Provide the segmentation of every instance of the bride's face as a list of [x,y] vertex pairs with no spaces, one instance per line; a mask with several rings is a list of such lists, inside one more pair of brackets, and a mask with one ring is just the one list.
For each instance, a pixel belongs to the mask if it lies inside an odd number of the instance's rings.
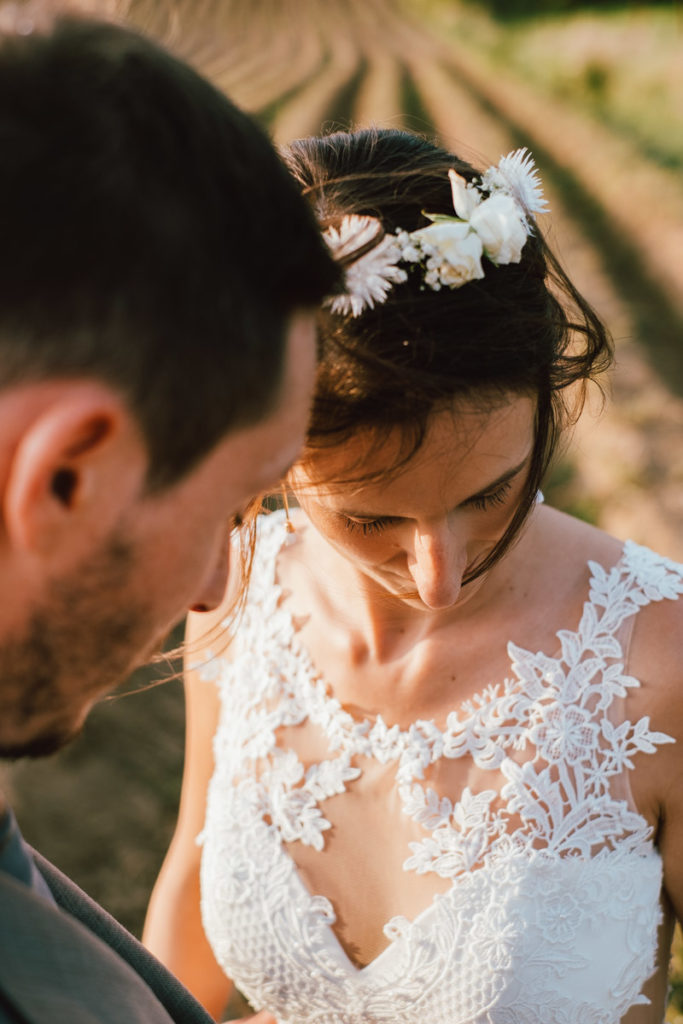
[[[382,478],[382,472],[397,462],[403,437],[398,428],[378,450],[369,436],[360,434],[346,445],[319,451],[294,471],[292,485],[297,499],[314,527],[364,578],[384,594],[422,608],[445,609],[467,598],[477,582],[461,591],[463,578],[491,551],[503,535],[523,493],[533,447],[535,403],[530,397],[513,397],[485,412],[476,404],[459,403],[457,409],[433,414],[423,445],[398,473]],[[339,484],[351,474],[363,477],[365,482]]]

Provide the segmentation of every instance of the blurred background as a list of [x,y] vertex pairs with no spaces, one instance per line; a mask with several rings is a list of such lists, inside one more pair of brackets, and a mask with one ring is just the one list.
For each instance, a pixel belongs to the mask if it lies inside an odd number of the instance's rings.
[[[552,209],[543,226],[573,279],[606,320],[617,342],[617,365],[611,377],[609,405],[589,407],[545,490],[547,500],[624,538],[629,537],[683,562],[683,3],[581,3],[576,0],[130,0],[85,0],[82,9],[129,21],[187,59],[265,125],[277,143],[339,127],[368,125],[403,126],[440,139],[483,167],[517,146],[529,146],[540,168]],[[177,679],[141,693],[105,700],[91,717],[79,742],[43,763],[20,762],[6,772],[6,782],[26,837],[139,936],[148,897],[175,822],[184,743],[182,688]],[[667,1021],[683,1023],[683,957],[677,936],[672,964],[672,989]],[[126,687],[136,691],[160,674],[144,669]]]

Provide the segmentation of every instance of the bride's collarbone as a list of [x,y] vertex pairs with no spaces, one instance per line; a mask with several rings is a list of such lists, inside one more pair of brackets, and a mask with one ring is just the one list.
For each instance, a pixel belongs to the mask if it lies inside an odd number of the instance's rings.
[[[310,661],[313,676],[323,682],[334,697],[356,718],[374,718],[380,715],[388,725],[397,724],[404,728],[417,719],[431,719],[442,723],[449,713],[493,683],[502,682],[511,672],[507,645],[510,635],[503,626],[496,630],[445,630],[413,642],[409,639],[399,648],[379,659],[372,654],[362,640],[337,632],[333,639],[311,617],[296,638]],[[549,653],[556,644],[548,642]]]
[[[371,600],[350,600],[329,587],[312,556],[316,552],[302,539],[282,553],[277,570],[284,603],[292,618],[297,640],[307,653],[315,670],[342,703],[375,715],[392,709],[391,721],[397,722],[400,708],[404,717],[414,711],[413,717],[438,717],[510,674],[508,643],[553,657],[557,652],[557,630],[577,628],[588,592],[587,564],[580,558],[573,559],[568,567],[546,557],[548,544],[538,544],[531,553],[524,542],[490,572],[476,601],[432,616],[415,609],[398,609],[397,614],[379,613]],[[555,573],[548,570],[548,564],[555,564]]]
[[491,683],[504,679],[510,670],[506,636],[502,628],[496,636],[484,630],[477,636],[475,631],[443,630],[415,641],[408,639],[378,660],[359,637],[352,638],[349,632],[333,641],[310,620],[299,636],[312,665],[315,676],[324,682],[333,696],[356,718],[383,718],[388,725],[399,724],[403,729],[419,718],[444,722],[446,716]]

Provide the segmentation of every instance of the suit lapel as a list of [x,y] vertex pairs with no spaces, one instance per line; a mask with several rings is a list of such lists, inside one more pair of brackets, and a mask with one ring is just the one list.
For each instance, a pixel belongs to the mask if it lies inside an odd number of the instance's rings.
[[121,958],[79,923],[11,877],[0,873],[0,905],[2,909],[0,928],[0,986],[11,1004],[32,1024],[87,1024],[169,1024],[170,1018],[149,988]]
[[89,897],[72,881],[38,853],[32,850],[36,865],[49,887],[58,905],[118,954],[148,986],[176,1024],[214,1024],[213,1019],[170,972],[140,943],[110,915]]

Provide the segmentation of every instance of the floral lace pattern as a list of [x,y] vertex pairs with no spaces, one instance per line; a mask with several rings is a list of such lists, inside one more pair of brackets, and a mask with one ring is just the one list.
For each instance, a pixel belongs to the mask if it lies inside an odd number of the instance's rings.
[[[609,570],[590,562],[590,590],[577,631],[559,630],[559,655],[551,657],[508,644],[512,674],[449,714],[444,728],[420,719],[406,729],[353,718],[328,691],[302,647],[275,581],[275,559],[287,535],[280,515],[263,522],[249,597],[232,662],[218,661],[210,673],[220,687],[223,711],[215,741],[216,767],[209,794],[202,866],[202,905],[205,927],[219,962],[257,1009],[269,1009],[284,1024],[556,1024],[617,1024],[630,1006],[646,1001],[641,986],[653,970],[660,913],[661,861],[644,818],[613,794],[612,780],[632,766],[632,756],[672,740],[652,730],[648,719],[615,722],[608,714],[615,699],[640,683],[625,673],[618,629],[649,602],[676,599],[683,593],[683,568],[628,541],[618,564]],[[330,825],[321,803],[345,791],[362,774],[357,762],[365,756],[394,767],[403,812],[419,825],[425,836],[411,845],[403,869],[451,880],[451,886],[412,921],[396,916],[384,927],[390,945],[364,969],[353,966],[331,928],[336,916],[329,899],[308,893],[283,842],[300,842],[320,852]],[[426,784],[431,765],[467,755],[479,769],[505,779],[502,787],[463,791],[455,802]],[[309,721],[324,735],[329,756],[305,769],[295,751],[277,746],[277,730]]]

